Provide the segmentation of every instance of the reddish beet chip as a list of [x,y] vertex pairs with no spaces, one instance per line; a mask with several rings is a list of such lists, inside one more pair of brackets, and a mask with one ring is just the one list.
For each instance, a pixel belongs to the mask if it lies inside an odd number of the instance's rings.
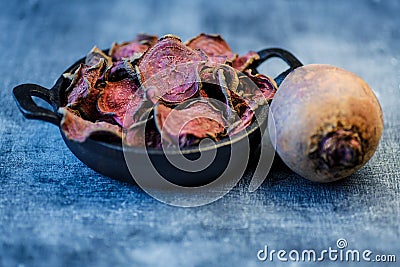
[[[105,63],[103,59],[100,59],[98,63],[94,65],[92,65],[80,64],[78,69],[72,74],[66,74],[63,76],[68,76],[73,78],[70,85],[69,86],[66,90],[67,93],[72,91],[83,82],[83,78],[84,80],[85,78],[88,83],[89,87],[94,87],[97,82],[98,79],[102,74]],[[68,103],[71,103],[75,101],[73,101],[68,101]]]
[[145,130],[146,122],[147,121],[143,121],[143,122],[133,125],[128,129],[126,131],[124,135],[123,136],[123,143],[129,146],[140,147],[145,147],[145,136],[146,128]]
[[202,33],[186,42],[185,44],[189,47],[193,49],[200,49],[205,52],[207,56],[211,57],[212,61],[225,63],[226,60],[232,61],[237,57],[231,50],[229,46],[225,41],[220,35],[206,34]]
[[233,61],[233,68],[237,69],[237,70],[242,72],[250,67],[252,63],[256,60],[260,59],[259,55],[255,52],[253,51],[249,51],[248,53],[242,56],[240,56]]
[[123,140],[125,144],[129,146],[144,147],[157,148],[161,148],[161,135],[157,128],[156,129],[155,123],[153,118],[148,120],[142,121],[133,125],[127,130]]
[[146,45],[134,42],[128,42],[120,44],[114,43],[110,51],[110,54],[115,62],[123,59],[134,57],[140,57],[148,48],[148,46]]
[[201,85],[197,73],[197,63],[186,63],[186,64],[177,66],[158,73],[149,79],[142,85],[146,91],[146,97],[154,103],[160,100],[172,104],[178,104],[196,95]]
[[177,36],[167,35],[159,40],[153,47],[146,52],[140,60],[138,66],[140,72],[141,82],[145,89],[150,91],[147,92],[147,97],[151,99],[153,103],[157,102],[160,97],[164,101],[170,103],[179,103],[195,95],[199,89],[197,73],[197,69],[200,62],[206,59],[203,54],[184,45]]
[[220,89],[224,94],[226,106],[226,119],[230,122],[228,129],[229,135],[234,135],[248,127],[254,120],[254,115],[258,108],[265,106],[272,97],[276,89],[276,83],[264,75],[257,76],[257,80],[263,88],[262,89],[246,75],[226,65],[218,67],[214,72],[217,77],[220,87]]
[[277,85],[275,81],[271,78],[263,74],[257,74],[253,75],[250,70],[246,70],[244,73],[254,82],[261,91],[266,99],[267,99],[269,103],[273,98],[277,90]]
[[225,112],[227,120],[232,123],[233,121],[237,120],[237,116],[233,100],[233,95],[236,91],[236,90],[239,85],[239,79],[236,70],[226,65],[221,65],[217,68],[215,68],[214,72],[218,82],[220,89],[224,96],[224,102],[226,105],[226,110]]
[[228,61],[226,56],[209,56],[208,59],[207,65],[212,66],[217,66],[221,64],[226,64],[231,65],[232,63]]
[[[226,65],[222,65],[217,68],[203,68],[200,73],[202,83],[202,87],[200,91],[200,95],[209,101],[216,108],[224,112],[225,117],[228,122],[228,132],[230,136],[237,133],[249,126],[253,122],[254,116],[254,110],[251,108],[257,108],[257,104],[250,101],[245,98],[257,95],[263,99],[263,96],[254,83],[246,76],[238,72],[234,69]],[[244,84],[242,79],[239,78],[242,76],[246,77],[248,84]],[[240,88],[246,86],[247,92],[244,94]],[[217,101],[212,101],[214,99]]]
[[158,37],[154,35],[151,35],[143,33],[138,33],[140,34],[137,34],[134,40],[135,41],[139,43],[148,45],[150,47],[152,46],[158,41]]
[[103,58],[107,67],[108,68],[112,66],[112,59],[101,50],[95,46],[94,46],[90,52],[87,55],[85,59],[85,65],[90,66],[94,66],[98,64],[99,64],[100,60]]
[[247,104],[245,100],[234,93],[230,91],[230,96],[236,115],[240,118],[235,118],[235,120],[229,125],[228,132],[231,136],[236,134],[242,131],[248,127],[249,126],[250,126],[254,119],[255,111]]
[[118,61],[120,60],[135,57],[133,58],[138,58],[150,47],[159,39],[155,36],[143,34],[139,34],[133,41],[129,42],[125,42],[121,44],[114,43],[111,48],[109,53],[113,60]]
[[103,121],[95,122],[91,122],[82,118],[77,115],[71,110],[67,108],[60,108],[58,112],[64,116],[61,122],[61,127],[65,135],[68,139],[73,140],[79,142],[84,142],[88,138],[93,135],[111,135],[117,138],[121,139],[121,129],[119,126],[108,123]]
[[117,123],[125,128],[130,126],[133,122],[133,113],[129,112],[130,116],[124,121],[127,110],[131,111],[135,111],[142,102],[142,98],[138,92],[139,88],[132,79],[127,78],[117,82],[107,82],[98,99],[97,104],[98,109],[102,114],[107,115],[112,115]]
[[162,138],[167,142],[180,147],[189,146],[197,143],[202,139],[208,137],[214,140],[219,140],[226,136],[225,122],[221,112],[210,105],[209,101],[197,100],[189,104],[184,109],[172,109],[160,103],[155,107],[155,119],[156,125],[161,134]]
[[[257,109],[270,102],[276,91],[276,83],[267,76],[260,74],[253,75],[249,69],[254,61],[259,58],[258,54],[252,51],[240,57],[233,53],[226,42],[219,35],[201,34],[183,44],[177,36],[167,35],[158,40],[156,36],[140,34],[133,41],[120,44],[114,44],[107,55],[101,50],[95,47],[89,52],[84,63],[72,74],[66,72],[65,77],[72,80],[66,91],[65,110],[59,111],[64,114],[63,129],[69,138],[82,142],[90,135],[96,135],[100,132],[114,132],[113,136],[120,136],[122,127],[126,133],[124,142],[130,146],[142,146],[159,148],[163,145],[184,147],[197,144],[204,138],[210,138],[216,141],[228,135],[232,136],[246,129],[254,120]],[[101,141],[110,140],[100,134]],[[202,100],[194,100],[198,96]],[[77,120],[73,124],[70,120]]]
[[218,81],[216,77],[215,70],[215,68],[206,66],[206,67],[202,68],[199,74],[202,86],[199,90],[199,93],[201,97],[208,100],[209,99],[214,99],[220,101],[224,103],[226,102],[225,94],[222,91]]
[[133,79],[137,80],[137,75],[135,70],[133,66],[129,60],[121,60],[113,63],[108,75],[108,81],[118,81],[127,78]]
[[67,106],[73,109],[79,110],[80,113],[86,118],[92,121],[99,119],[100,115],[96,108],[96,104],[98,96],[102,89],[95,87],[98,80],[103,73],[103,68],[105,64],[104,59],[100,59],[99,63],[95,65],[91,66],[81,64],[79,68],[75,71],[74,77],[70,85],[66,90],[67,94]]
[[[260,107],[262,107],[267,104],[270,98],[265,97],[264,93],[260,89],[249,77],[244,74],[240,72],[234,72],[231,71],[227,72],[227,68],[224,68],[223,76],[220,69],[219,73],[219,77],[223,77],[221,84],[221,88],[222,86],[230,89],[227,91],[230,98],[230,104],[234,107],[232,100],[235,94],[240,98],[254,111]],[[230,80],[233,74],[234,73],[237,75],[234,79],[235,83],[229,83],[224,80]],[[276,84],[271,84],[272,90],[276,89]],[[270,95],[266,90],[266,94]],[[236,83],[236,77],[238,79]],[[226,86],[223,82],[225,82]]]

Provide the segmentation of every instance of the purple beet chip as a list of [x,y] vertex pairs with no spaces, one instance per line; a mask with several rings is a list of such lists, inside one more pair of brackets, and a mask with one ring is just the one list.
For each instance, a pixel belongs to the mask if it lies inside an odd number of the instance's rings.
[[186,42],[187,46],[193,49],[200,49],[205,52],[207,56],[211,57],[213,61],[221,62],[223,57],[226,60],[233,60],[237,57],[231,50],[229,46],[225,41],[220,35],[206,34],[202,33],[197,36]]
[[233,60],[233,67],[239,71],[243,72],[245,70],[249,68],[254,61],[260,59],[259,55],[257,53],[253,51],[250,51],[244,55],[240,56]]
[[114,61],[117,61],[133,57],[139,57],[145,52],[156,42],[158,38],[156,36],[143,34],[140,34],[136,36],[136,37],[133,41],[129,42],[125,42],[120,44],[114,43],[111,49],[110,50],[110,55]]
[[260,57],[253,50],[239,57],[234,53],[220,35],[202,34],[184,43],[176,36],[167,35],[158,40],[156,36],[139,33],[133,41],[113,45],[108,55],[96,47],[89,52],[84,61],[74,73],[65,73],[65,77],[72,81],[66,91],[63,106],[59,111],[63,116],[61,127],[67,138],[82,143],[89,137],[106,142],[121,141],[122,132],[126,133],[122,142],[129,146],[149,147],[159,149],[163,147],[186,147],[196,145],[205,137],[216,141],[242,132],[253,123],[258,110],[271,101],[278,88],[274,80],[262,74],[252,74],[251,69],[252,63]]
[[204,56],[198,51],[192,49],[184,45],[177,36],[167,35],[159,40],[153,47],[146,52],[140,60],[138,66],[140,73],[142,86],[150,90],[146,95],[155,103],[160,99],[169,103],[178,103],[190,98],[198,92],[199,86],[196,81],[198,81],[197,69],[200,62],[204,60]]
[[108,123],[103,121],[93,122],[84,119],[78,116],[74,111],[67,108],[60,108],[59,113],[63,115],[61,123],[61,127],[65,135],[68,139],[73,140],[79,142],[84,142],[88,138],[93,135],[111,135],[119,139],[121,138],[121,129],[119,126]]
[[225,122],[221,112],[210,105],[209,101],[197,100],[189,104],[183,109],[172,109],[160,103],[155,107],[155,119],[156,125],[160,132],[163,139],[167,142],[180,147],[185,146],[192,145],[207,137],[215,140],[219,140],[226,136]]
[[[132,79],[127,78],[120,81],[114,82],[107,82],[103,90],[98,99],[97,104],[98,109],[102,114],[107,115],[112,115],[118,124],[126,128],[130,126],[133,122],[133,114],[129,111],[136,110],[142,101],[142,98],[137,94],[139,89],[138,87]],[[126,120],[124,121],[125,116],[128,112],[131,116],[128,115]]]
[[79,111],[83,116],[89,120],[94,121],[100,118],[100,114],[98,112],[96,108],[96,104],[98,96],[102,90],[101,87],[97,87],[96,85],[99,79],[103,74],[105,63],[104,59],[100,59],[99,63],[95,65],[91,66],[81,64],[74,74],[74,77],[70,85],[66,90],[67,94],[67,101],[66,106]]

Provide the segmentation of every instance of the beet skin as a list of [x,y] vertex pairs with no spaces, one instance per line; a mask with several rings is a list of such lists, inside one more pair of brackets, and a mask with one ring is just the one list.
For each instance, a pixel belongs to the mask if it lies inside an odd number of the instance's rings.
[[367,83],[355,74],[340,68],[328,65],[314,64],[297,68],[285,78],[275,96],[270,109],[274,120],[270,119],[269,127],[276,127],[276,149],[279,155],[288,167],[303,177],[313,181],[324,182],[335,181],[350,175],[360,168],[371,158],[379,143],[383,129],[383,117],[381,108],[377,99]]

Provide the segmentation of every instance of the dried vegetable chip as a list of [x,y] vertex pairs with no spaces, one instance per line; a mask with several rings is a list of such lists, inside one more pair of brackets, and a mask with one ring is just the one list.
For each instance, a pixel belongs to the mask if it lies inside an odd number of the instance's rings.
[[61,122],[61,127],[65,135],[68,139],[73,140],[79,142],[84,142],[88,138],[93,135],[97,134],[98,135],[113,135],[116,137],[121,138],[122,131],[120,127],[103,121],[96,122],[92,122],[84,119],[80,117],[73,111],[67,108],[60,108],[58,112],[64,116]]
[[96,108],[96,104],[98,96],[101,92],[101,88],[95,86],[101,76],[103,72],[103,68],[105,65],[104,59],[100,59],[99,63],[92,66],[81,64],[76,71],[73,79],[70,86],[66,89],[67,95],[67,101],[66,106],[79,111],[83,116],[92,121],[97,119],[100,117],[98,113]]
[[140,34],[132,41],[119,44],[114,43],[108,54],[96,47],[89,52],[84,62],[72,73],[65,73],[64,77],[70,80],[70,84],[66,91],[65,99],[60,112],[63,116],[61,127],[68,139],[83,142],[89,137],[104,141],[121,141],[130,146],[161,148],[162,146],[185,147],[196,145],[204,138],[210,138],[216,141],[242,132],[253,123],[257,110],[271,101],[277,89],[276,82],[263,74],[252,74],[250,68],[253,62],[259,59],[258,54],[252,51],[240,57],[233,53],[226,42],[218,35],[202,34],[184,43],[176,36],[167,35],[159,39],[152,35]]
[[196,142],[204,138],[208,137],[214,140],[219,140],[226,136],[225,123],[221,111],[217,110],[213,107],[212,107],[208,101],[197,100],[189,104],[183,109],[172,109],[160,103],[155,107],[155,120],[157,127],[162,134],[162,138],[175,145],[182,147],[192,145],[194,140]]
[[101,50],[95,46],[94,46],[90,52],[87,55],[85,59],[85,65],[90,66],[94,66],[100,63],[100,61],[102,58],[105,62],[107,67],[111,67],[112,65],[112,59]]
[[251,71],[252,70],[245,70],[244,73],[245,74],[254,82],[263,94],[266,99],[270,102],[273,98],[277,90],[277,85],[275,81],[271,78],[263,74],[257,74],[253,75]]
[[137,123],[128,129],[127,130],[123,140],[126,144],[130,146],[143,147],[157,148],[161,148],[161,135],[155,125],[154,119],[151,116],[151,118],[141,122]]
[[[124,126],[124,121],[124,119],[128,106],[130,110],[136,110],[141,103],[142,102],[142,98],[136,94],[138,90],[138,87],[133,80],[127,78],[120,81],[114,82],[107,82],[98,99],[97,105],[98,109],[102,114],[107,115],[112,115],[116,121],[119,125]],[[127,124],[131,125],[133,121],[131,122],[125,122]],[[127,127],[129,125],[125,125]]]
[[123,60],[117,61],[113,63],[108,75],[108,81],[118,81],[127,78],[137,80],[137,74],[132,64],[129,60]]
[[206,34],[203,33],[186,42],[187,46],[193,49],[200,49],[205,52],[208,56],[213,58],[218,56],[221,61],[223,57],[224,58],[231,61],[235,59],[236,55],[232,52],[229,46],[225,41],[220,35]]
[[241,72],[249,68],[254,61],[260,59],[259,55],[255,52],[253,51],[249,51],[249,52],[242,56],[240,56],[233,61],[233,65],[232,66],[239,71],[241,71]]
[[140,60],[138,67],[140,73],[142,86],[151,89],[150,94],[147,94],[149,98],[153,100],[154,104],[160,97],[163,101],[171,103],[178,103],[190,98],[196,94],[199,88],[197,73],[198,63],[206,59],[203,54],[184,45],[177,36],[167,35],[159,40],[155,45],[146,52]]
[[157,41],[157,37],[155,36],[143,34],[139,34],[133,41],[129,42],[125,42],[121,44],[114,43],[110,51],[110,55],[114,61],[118,61],[123,59],[132,58],[138,58],[150,47]]

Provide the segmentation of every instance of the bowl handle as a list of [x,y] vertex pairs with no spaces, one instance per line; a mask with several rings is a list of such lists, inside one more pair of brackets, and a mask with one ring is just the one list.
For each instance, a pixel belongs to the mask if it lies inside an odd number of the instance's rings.
[[13,90],[13,94],[16,101],[18,107],[24,116],[29,119],[37,119],[47,121],[59,126],[61,120],[59,115],[55,112],[45,108],[38,106],[34,101],[32,97],[34,96],[42,99],[54,107],[56,106],[53,97],[52,91],[48,89],[38,85],[34,84],[24,84],[16,86]]
[[255,69],[264,62],[269,59],[275,57],[277,57],[285,61],[289,66],[289,68],[285,71],[280,74],[274,79],[279,87],[281,83],[290,72],[299,67],[304,65],[293,55],[293,54],[286,50],[278,48],[267,48],[257,52],[260,58],[252,63],[251,68]]

